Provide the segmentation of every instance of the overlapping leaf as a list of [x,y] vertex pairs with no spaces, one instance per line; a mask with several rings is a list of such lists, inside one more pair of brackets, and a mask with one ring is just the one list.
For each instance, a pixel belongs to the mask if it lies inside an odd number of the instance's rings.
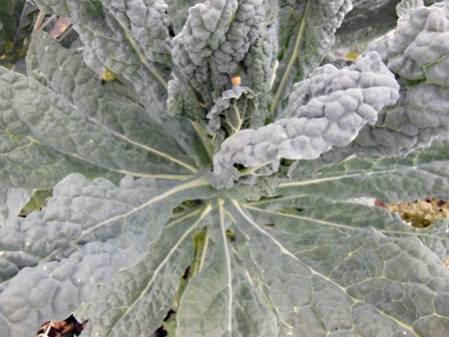
[[[37,33],[34,37],[27,56],[28,72],[32,76],[48,86],[56,93],[64,97],[82,112],[92,117],[121,137],[126,138],[155,155],[176,162],[182,167],[190,171],[195,171],[193,166],[195,158],[188,151],[192,149],[193,144],[185,144],[194,141],[193,131],[188,123],[172,121],[167,122],[163,125],[146,114],[144,109],[119,91],[100,85],[95,73],[86,66],[76,52],[64,48],[45,33]],[[171,137],[172,133],[177,133],[176,137]],[[193,140],[183,139],[190,136]]]
[[182,29],[186,21],[189,14],[189,9],[195,5],[201,2],[201,0],[166,0],[169,15],[174,29],[174,33],[179,33]]
[[207,253],[205,257],[203,269],[188,285],[183,295],[177,317],[177,336],[196,337],[219,337],[228,335],[256,337],[278,336],[279,330],[275,314],[261,296],[262,292],[252,281],[243,263],[234,252],[232,246],[227,238],[226,229],[229,225],[229,216],[224,211],[223,202],[220,200],[216,208],[215,222],[209,231]]
[[29,189],[42,188],[51,188],[69,173],[74,172],[81,172],[88,176],[104,176],[114,180],[120,179],[120,174],[113,173],[106,169],[102,169],[86,162],[72,157],[51,149],[37,141],[37,140],[26,135],[14,132],[8,129],[4,129],[0,134],[0,164],[1,162],[0,176],[1,186],[7,188],[12,188],[21,187]]
[[[340,57],[346,58],[352,54],[356,54],[361,52],[366,49],[370,42],[394,29],[397,22],[397,12],[396,7],[399,1],[385,0],[373,0],[369,1],[361,0],[353,0],[353,9],[348,13],[343,22],[336,35],[336,40],[333,52]],[[404,2],[412,2],[416,0],[406,0]]]
[[94,335],[111,336],[122,336],[126,334],[132,334],[142,336],[156,330],[172,305],[172,300],[178,288],[180,279],[191,262],[194,254],[193,249],[193,234],[204,225],[204,220],[210,211],[210,206],[200,210],[191,212],[167,225],[162,235],[152,247],[150,253],[142,258],[140,262],[131,267],[120,272],[108,288],[104,289],[101,297],[94,307],[92,312],[95,316],[92,330]]
[[71,175],[55,187],[54,195],[43,211],[34,213],[18,223],[13,223],[1,228],[0,251],[0,278],[1,286],[6,288],[0,293],[0,336],[24,336],[48,319],[60,319],[68,315],[91,296],[92,287],[98,282],[105,280],[118,268],[147,252],[149,243],[156,240],[159,236],[163,227],[170,217],[173,209],[187,197],[201,198],[208,197],[208,187],[203,179],[194,180],[184,184],[164,183],[157,183],[151,180],[135,180],[130,177],[124,178],[119,187],[104,179],[99,179],[92,182],[80,175]]
[[274,85],[274,95],[270,111],[275,115],[283,105],[283,101],[289,96],[293,89],[293,84],[307,77],[312,70],[320,64],[333,45],[335,32],[342,23],[345,16],[352,8],[352,0],[317,1],[301,0],[288,1],[282,0],[280,4],[279,21],[279,64]]
[[[448,144],[443,142],[404,158],[377,159],[352,157],[334,164],[316,158],[332,147],[350,144],[364,125],[375,123],[379,111],[397,101],[399,85],[376,53],[366,53],[349,68],[339,69],[330,65],[314,69],[333,45],[334,32],[351,6],[351,1],[291,1],[231,0],[181,1],[143,0],[64,1],[38,0],[43,9],[70,16],[83,44],[85,60],[95,69],[98,65],[118,74],[118,80],[101,86],[93,71],[82,64],[77,50],[65,49],[43,33],[35,34],[28,61],[30,78],[0,69],[0,133],[4,140],[3,186],[33,185],[41,176],[42,185],[51,185],[51,175],[79,171],[92,175],[109,174],[115,179],[128,173],[118,186],[103,178],[92,181],[79,175],[71,175],[58,184],[46,207],[21,219],[14,217],[27,198],[26,192],[14,208],[6,204],[15,191],[4,192],[0,234],[0,337],[26,337],[43,321],[64,318],[73,312],[91,321],[85,332],[92,337],[148,336],[165,324],[173,337],[281,337],[294,336],[317,337],[446,337],[449,332],[449,272],[445,264],[449,257],[449,231],[445,220],[426,229],[415,229],[385,208],[375,206],[374,197],[389,202],[419,199],[429,196],[449,198]],[[401,125],[401,131],[421,134],[444,133],[444,80],[434,68],[424,69],[403,47],[404,40],[418,53],[435,52],[433,42],[425,40],[423,51],[407,38],[388,49],[384,59],[395,73],[402,75],[403,94],[398,106],[414,105],[406,111],[412,123]],[[429,27],[415,30],[440,39],[434,25],[445,28],[446,3],[427,9],[416,9],[419,25],[426,21]],[[410,83],[409,70],[417,69],[436,83]],[[406,113],[382,110],[379,125],[394,116],[396,128]],[[265,126],[272,79],[274,78],[273,123]],[[213,147],[229,136],[215,159],[215,172],[209,171]],[[169,113],[193,120],[163,118],[167,86]],[[278,42],[280,53],[277,79],[272,73]],[[174,34],[174,71],[170,69],[171,38]],[[35,156],[18,167],[13,165],[29,153]],[[291,83],[310,73],[310,77],[292,87]],[[414,67],[395,67],[394,59]],[[208,116],[213,140],[205,131]],[[287,167],[291,167],[288,179],[280,180]]]
[[[443,336],[447,328],[447,315],[442,302],[448,291],[448,272],[441,260],[429,250],[416,238],[390,238],[373,229],[359,229],[349,230],[297,219],[288,219],[288,215],[284,216],[257,215],[256,221],[238,205],[236,209],[240,215],[239,224],[246,234],[254,239],[249,242],[254,261],[267,285],[273,303],[291,335],[324,336],[331,334],[350,336],[371,336],[375,330],[376,336],[402,335],[407,336]],[[273,253],[275,260],[267,261],[265,254],[268,250]],[[273,224],[266,230],[260,225]]]
[[409,85],[403,83],[403,89],[401,92],[401,99],[397,105],[385,109],[379,115],[379,119],[377,123],[362,130],[352,145],[340,152],[357,153],[364,155],[405,154],[411,151],[411,150],[429,146],[434,139],[441,138],[446,139],[449,131],[449,114],[447,111],[449,104],[449,89],[435,85],[423,84]]
[[365,125],[374,123],[377,119],[377,112],[386,106],[394,104],[397,100],[399,87],[394,78],[382,62],[376,53],[367,53],[351,66],[340,70],[333,66],[329,65],[318,68],[312,73],[310,78],[297,84],[289,100],[289,104],[283,114],[273,123],[258,129],[248,129],[240,131],[224,141],[219,152],[214,156],[214,171],[218,178],[218,185],[228,185],[239,178],[240,173],[233,167],[236,163],[255,170],[271,165],[268,173],[277,172],[280,158],[296,160],[301,159],[315,159],[332,147],[348,145]]
[[449,156],[447,143],[442,142],[424,150],[414,152],[405,158],[350,158],[337,164],[325,165],[320,162],[309,162],[301,161],[291,172],[291,180],[281,185],[285,194],[289,188],[295,189],[300,188],[306,193],[319,194],[337,200],[363,197],[378,198],[387,202],[394,202],[400,200],[410,200],[423,199],[430,195],[445,198],[449,192],[447,164]]
[[447,2],[442,2],[429,7],[418,6],[409,8],[403,13],[406,17],[398,23],[396,30],[370,45],[370,49],[377,50],[390,70],[401,77],[401,99],[396,106],[388,108],[381,112],[378,123],[367,127],[362,131],[352,146],[339,152],[354,153],[359,153],[363,155],[386,155],[407,153],[414,149],[428,146],[436,138],[447,138],[449,125],[449,116],[447,108],[449,101],[449,91],[446,73],[449,51],[447,40],[449,32],[449,23],[447,16],[449,9]]
[[[267,14],[262,0],[246,0],[242,1],[230,0],[208,0],[191,8],[189,15],[184,27],[174,40],[174,49],[173,54],[174,62],[196,92],[208,106],[212,105],[214,98],[219,96],[223,90],[230,86],[230,78],[238,73],[242,76],[244,85],[264,95],[268,90],[271,77],[272,55],[266,47],[265,42],[268,38],[267,23]],[[256,58],[257,62],[253,62]]]
[[[449,236],[445,223],[425,230],[415,229],[385,209],[374,206],[374,197],[389,201],[405,198],[419,198],[430,193],[444,197],[448,194],[447,146],[441,144],[412,155],[405,159],[385,159],[381,160],[351,159],[340,164],[321,166],[317,162],[297,166],[302,169],[292,173],[292,181],[281,184],[272,197],[249,203],[227,198],[213,202],[208,219],[202,224],[207,232],[205,247],[201,256],[199,273],[193,276],[182,293],[179,306],[173,303],[175,286],[167,296],[166,289],[157,285],[163,263],[148,269],[158,271],[158,278],[153,278],[148,270],[146,279],[151,281],[140,286],[127,288],[118,284],[136,284],[134,274],[143,268],[138,265],[118,278],[116,287],[109,289],[117,300],[100,306],[105,307],[112,304],[119,320],[97,320],[96,326],[100,332],[109,331],[112,336],[125,327],[139,335],[151,332],[164,317],[149,300],[160,302],[159,293],[165,300],[163,310],[176,309],[176,334],[180,336],[311,336],[396,336],[443,337],[449,330],[445,302],[449,293],[449,272],[443,262],[448,258]],[[191,248],[187,260],[179,259],[186,266],[194,260]],[[163,262],[171,265],[173,249]],[[184,228],[184,236],[191,236],[190,225]],[[158,262],[147,257],[141,264]],[[145,307],[151,315],[140,316]],[[147,317],[143,323],[134,317]],[[123,298],[133,298],[132,302],[123,302]],[[169,225],[166,234],[174,230]]]
[[[88,115],[88,111],[76,107],[67,100],[34,80],[3,69],[0,72],[0,85],[2,89],[0,99],[3,109],[3,121],[1,127],[2,132],[8,134],[17,134],[27,140],[13,143],[16,147],[7,151],[22,150],[21,146],[37,143],[44,145],[63,155],[68,156],[78,161],[83,161],[115,173],[146,177],[157,176],[170,178],[171,172],[174,176],[195,172],[194,168],[171,155],[140,143],[127,137],[126,132],[120,131],[101,123],[101,118],[107,119],[111,116],[92,117]],[[126,122],[126,116],[116,116],[123,117],[124,121],[112,121],[115,127],[123,128]],[[160,144],[168,152],[176,148]],[[124,110],[134,113],[127,108],[125,104]],[[94,97],[95,100],[102,97]]]
[[229,136],[234,134],[242,129],[264,126],[265,118],[263,111],[259,111],[259,107],[255,93],[247,87],[243,87],[236,85],[231,89],[224,92],[222,96],[215,101],[215,104],[209,112],[207,116],[209,120],[208,127],[209,132],[217,137],[220,142]]
[[[165,40],[168,36],[167,18],[164,13],[165,9],[163,2],[159,1],[144,2],[140,1],[134,1],[131,6],[127,6],[121,1],[74,1],[70,0],[59,2],[40,0],[38,4],[47,6],[57,14],[71,17],[74,26],[85,46],[84,57],[85,61],[95,70],[103,66],[117,74],[127,81],[138,92],[140,101],[145,104],[149,113],[154,116],[160,116],[164,113],[165,107],[166,91],[170,64],[164,63],[168,58],[169,42]],[[151,25],[147,24],[149,20],[153,21]],[[153,22],[158,22],[157,26]],[[64,8],[63,14],[61,8]]]

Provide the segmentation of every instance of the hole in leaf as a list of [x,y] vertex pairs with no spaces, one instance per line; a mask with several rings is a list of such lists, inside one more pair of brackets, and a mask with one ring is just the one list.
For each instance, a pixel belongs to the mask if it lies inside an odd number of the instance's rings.
[[152,334],[151,333],[150,337],[162,337],[173,336],[173,332],[175,331],[176,323],[176,311],[172,309],[170,309],[167,313],[163,320],[163,324]]
[[170,309],[167,314],[163,320],[164,320],[164,322],[168,321],[176,312],[174,310]]
[[163,326],[161,326],[161,327],[157,329],[155,333],[151,336],[149,337],[165,337],[167,336],[167,332],[165,331]]
[[182,203],[176,207],[173,211],[173,215],[176,215],[182,213],[187,210],[189,210],[196,207],[200,206],[205,203],[201,200],[193,199],[195,200],[189,200]]
[[294,160],[290,160],[288,159],[282,158],[280,162],[280,165],[285,167],[289,167],[290,166],[294,163],[296,162]]
[[234,242],[236,239],[236,233],[233,231],[229,229],[227,229],[226,232],[226,237],[232,242]]
[[191,266],[189,266],[185,271],[182,277],[183,280],[187,280],[190,276],[191,272]]
[[29,201],[23,208],[20,212],[19,215],[21,217],[25,217],[34,211],[38,211],[43,209],[47,204],[48,200],[52,197],[53,193],[52,190],[40,190],[35,192]]

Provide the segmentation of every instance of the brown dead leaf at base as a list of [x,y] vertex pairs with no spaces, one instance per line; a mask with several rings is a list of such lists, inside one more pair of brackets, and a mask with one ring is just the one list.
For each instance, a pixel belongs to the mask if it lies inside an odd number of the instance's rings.
[[413,202],[403,202],[387,204],[379,200],[376,200],[376,206],[384,207],[395,213],[399,214],[402,219],[411,223],[414,227],[421,228],[427,227],[441,220],[449,218],[449,203],[444,200],[429,197],[423,200],[417,200]]
[[87,321],[82,323],[78,322],[76,318],[72,315],[65,320],[61,321],[53,321],[44,323],[41,327],[36,336],[37,337],[70,337],[79,336],[87,323]]

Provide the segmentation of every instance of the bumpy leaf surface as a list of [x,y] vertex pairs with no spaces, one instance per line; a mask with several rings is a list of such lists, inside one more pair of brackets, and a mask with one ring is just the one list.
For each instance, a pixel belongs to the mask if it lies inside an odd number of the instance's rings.
[[224,141],[220,150],[214,159],[214,171],[222,181],[217,183],[229,184],[233,178],[238,177],[238,173],[233,167],[234,163],[257,169],[270,163],[272,170],[276,172],[281,158],[292,159],[315,159],[328,150],[333,146],[344,146],[349,144],[357,135],[361,128],[367,124],[373,124],[377,119],[377,112],[387,105],[392,105],[397,101],[399,88],[393,76],[384,65],[376,53],[369,53],[359,59],[354,65],[340,70],[333,66],[329,65],[318,68],[312,73],[310,78],[297,84],[284,113],[273,123],[255,130],[251,129],[242,130]]
[[[375,52],[368,52],[343,70],[329,64],[315,69],[332,46],[335,32],[352,3],[348,0],[322,1],[213,0],[195,1],[130,0],[59,1],[37,0],[43,9],[70,17],[80,38],[67,50],[43,33],[35,33],[28,58],[29,78],[4,69],[0,70],[0,134],[1,138],[0,187],[44,185],[69,172],[78,171],[90,176],[109,175],[113,180],[70,175],[57,185],[46,206],[22,218],[16,216],[30,194],[16,190],[0,190],[0,337],[31,337],[43,321],[64,319],[72,313],[90,321],[83,334],[92,337],[148,337],[165,328],[172,337],[447,337],[449,333],[449,231],[447,219],[423,229],[416,229],[380,204],[435,197],[449,200],[449,143],[437,142],[404,158],[349,157],[333,164],[319,157],[333,147],[348,145],[367,124],[390,125],[426,144],[431,134],[444,134],[446,90],[443,83],[423,83],[440,78],[416,62],[425,77],[416,81],[400,76],[401,92],[395,78]],[[404,41],[423,54],[436,52],[432,41],[421,41],[420,31],[436,39],[446,31],[447,2],[425,9],[402,9],[399,26],[407,25]],[[94,71],[97,67],[116,73],[118,79],[101,84]],[[387,50],[385,61],[397,76],[403,73],[388,62],[399,56],[412,60],[406,49],[397,55]],[[384,6],[390,0],[373,1],[374,13]],[[272,76],[277,52],[279,64],[277,77]],[[89,68],[80,60],[82,50]],[[384,39],[399,35],[400,28]],[[269,103],[276,114],[267,114]]]
[[448,42],[449,26],[448,16],[449,8],[447,3],[439,3],[429,7],[425,7],[409,2],[403,4],[402,17],[396,29],[378,41],[371,44],[369,48],[378,51],[384,61],[391,71],[401,77],[401,98],[396,106],[386,108],[379,115],[379,120],[375,125],[365,127],[355,141],[352,146],[336,152],[349,154],[354,153],[365,155],[386,155],[407,153],[414,149],[428,146],[434,138],[447,138],[449,125],[449,115],[447,111],[449,92],[446,73],[449,48]]
[[262,0],[208,0],[191,8],[188,18],[183,29],[174,40],[174,50],[173,55],[175,63],[194,88],[203,98],[206,104],[210,105],[215,97],[219,95],[221,91],[230,85],[230,79],[233,75],[241,73],[243,80],[243,84],[263,93],[267,92],[271,76],[270,69],[272,65],[272,54],[266,48],[264,40],[267,39],[266,16],[265,8]]
[[447,87],[449,84],[446,74],[449,50],[448,36],[449,22],[447,17],[449,10],[448,4],[443,2],[435,4],[430,7],[417,7],[410,15],[408,20],[401,20],[396,30],[371,46],[371,49],[377,50],[390,69],[404,79],[413,81],[424,80],[429,84],[433,84]]
[[373,155],[391,154],[395,153],[404,154],[415,148],[427,147],[436,138],[446,138],[449,133],[449,115],[448,111],[449,103],[449,89],[439,86],[427,84],[408,85],[403,83],[404,88],[401,92],[401,98],[397,105],[384,109],[379,115],[378,121],[375,125],[364,128],[351,146],[343,150],[346,152]]
[[170,52],[169,19],[167,12],[167,6],[163,0],[134,0],[130,1],[118,0],[103,0],[103,6],[108,9],[121,25],[126,26],[135,38],[144,54],[145,58],[149,61],[155,64],[159,64],[160,69],[170,68],[171,58]]
[[174,207],[193,194],[200,198],[208,194],[205,180],[199,179],[182,184],[164,183],[157,183],[152,180],[134,180],[130,177],[124,178],[119,187],[104,179],[98,179],[92,182],[80,175],[71,175],[56,186],[54,194],[43,211],[33,213],[22,221],[1,228],[0,251],[0,285],[5,288],[0,294],[0,337],[25,336],[48,319],[62,319],[78,308],[82,301],[87,301],[91,296],[93,287],[99,282],[106,281],[120,267],[133,261],[147,251],[149,243],[157,239],[163,227],[170,217]]

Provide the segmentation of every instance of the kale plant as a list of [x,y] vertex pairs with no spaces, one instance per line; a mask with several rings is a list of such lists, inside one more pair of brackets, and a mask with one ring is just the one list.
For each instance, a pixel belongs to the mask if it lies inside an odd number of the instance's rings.
[[[163,326],[170,337],[408,337],[448,337],[449,326],[449,219],[425,228],[415,228],[384,207],[375,206],[374,199],[389,203],[434,197],[449,199],[449,72],[449,0],[427,5],[417,0],[399,2],[397,27],[387,33],[377,26],[369,32],[354,29],[353,37],[336,32],[355,5],[358,16],[349,16],[352,27],[371,23],[360,19],[367,1],[329,0],[35,0],[43,12],[69,17],[80,39],[68,47],[43,32],[34,32],[27,58],[27,76],[0,68],[0,174],[2,206],[0,214],[0,337],[32,337],[42,322],[64,319],[71,314],[90,321],[82,335],[94,337],[147,337]],[[45,207],[24,217],[17,217],[35,190],[54,190]],[[114,73],[118,80],[101,82],[96,72],[104,70]],[[388,8],[393,1],[376,1],[374,8]],[[348,46],[357,47],[361,55],[352,58]]]

